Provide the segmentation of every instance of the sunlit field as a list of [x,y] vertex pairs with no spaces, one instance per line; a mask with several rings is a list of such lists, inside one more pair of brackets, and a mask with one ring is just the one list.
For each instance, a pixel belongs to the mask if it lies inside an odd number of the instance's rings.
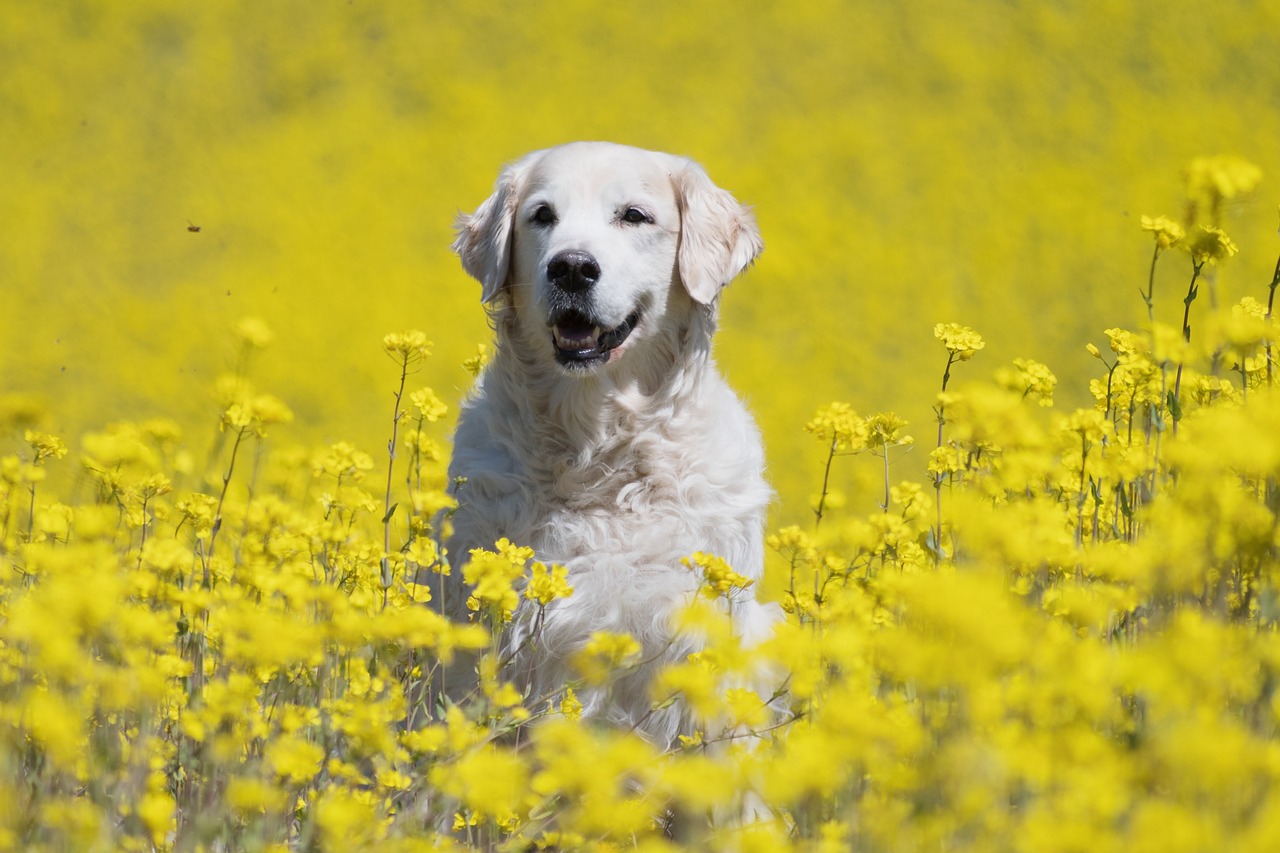
[[[946,9],[930,3],[778,5],[389,4],[51,4],[20,1],[0,12],[0,426],[0,849],[84,851],[529,849],[956,850],[1258,850],[1280,847],[1280,524],[1280,378],[1276,378],[1280,105],[1274,69],[1277,11],[1248,4],[1091,4],[1088,13],[1035,4]],[[529,150],[577,138],[608,139],[690,155],[756,211],[768,247],[756,266],[724,292],[717,360],[762,424],[776,491],[762,596],[782,603],[789,620],[763,649],[740,650],[719,613],[740,580],[711,554],[689,559],[705,586],[685,617],[711,644],[653,684],[653,705],[687,701],[706,724],[671,750],[580,720],[577,693],[609,684],[637,662],[631,638],[602,634],[578,656],[579,677],[554,695],[521,697],[507,682],[498,650],[512,606],[542,607],[573,590],[514,542],[469,555],[440,554],[451,422],[490,342],[478,288],[448,251],[454,215],[484,200],[501,165]],[[442,620],[413,574],[450,568],[476,586],[468,625]],[[480,689],[447,709],[428,701],[443,664],[475,663]],[[776,697],[734,686],[760,660],[790,674]]]

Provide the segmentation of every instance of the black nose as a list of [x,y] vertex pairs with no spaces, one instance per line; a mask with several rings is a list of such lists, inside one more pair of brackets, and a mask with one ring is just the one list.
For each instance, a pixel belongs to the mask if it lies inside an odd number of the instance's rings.
[[599,263],[589,254],[582,251],[563,251],[554,256],[547,265],[547,275],[550,282],[566,292],[580,292],[588,290],[597,282],[601,274]]

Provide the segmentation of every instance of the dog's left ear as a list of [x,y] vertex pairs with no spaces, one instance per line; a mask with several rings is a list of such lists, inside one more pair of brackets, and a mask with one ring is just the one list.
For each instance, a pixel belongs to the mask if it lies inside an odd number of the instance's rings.
[[474,213],[459,215],[456,225],[456,237],[451,247],[460,257],[464,270],[482,283],[482,301],[488,303],[496,298],[506,283],[510,270],[515,209],[518,199],[519,186],[529,161],[527,157],[504,168],[496,184],[493,194],[480,205]]
[[681,229],[678,259],[679,274],[686,290],[700,304],[711,304],[722,288],[748,267],[763,250],[763,242],[753,214],[728,192],[716,186],[701,167],[685,159],[673,175],[681,212]]

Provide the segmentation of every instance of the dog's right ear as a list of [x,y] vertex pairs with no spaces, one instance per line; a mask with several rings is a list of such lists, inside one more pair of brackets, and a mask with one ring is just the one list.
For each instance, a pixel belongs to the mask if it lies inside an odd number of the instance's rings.
[[503,168],[492,195],[479,206],[473,214],[460,214],[456,223],[456,237],[451,247],[460,257],[464,270],[482,283],[482,301],[486,303],[493,301],[501,291],[510,273],[515,210],[519,195],[519,186],[527,167],[528,158]]

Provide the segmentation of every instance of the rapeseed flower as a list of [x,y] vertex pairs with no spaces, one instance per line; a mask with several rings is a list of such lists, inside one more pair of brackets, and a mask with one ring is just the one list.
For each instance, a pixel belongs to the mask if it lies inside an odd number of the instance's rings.
[[574,655],[573,662],[575,667],[587,683],[596,686],[603,684],[617,671],[630,666],[637,661],[641,652],[641,646],[631,635],[623,633],[598,631],[593,633],[583,647]]
[[1179,245],[1185,237],[1185,230],[1179,224],[1165,216],[1161,216],[1152,218],[1144,215],[1141,219],[1141,230],[1152,232],[1158,249],[1167,249]]
[[815,415],[805,426],[805,430],[814,435],[819,441],[830,442],[833,452],[852,452],[865,448],[870,437],[868,424],[846,403],[834,402],[819,409]]
[[568,584],[568,569],[562,566],[548,566],[539,562],[534,562],[531,574],[524,591],[525,597],[544,606],[557,599],[569,597],[573,591],[573,587]]
[[515,587],[516,582],[524,576],[527,566],[533,557],[532,549],[516,546],[504,538],[496,543],[495,550],[473,549],[463,571],[464,580],[472,587],[472,592],[467,601],[468,608],[473,611],[483,611],[492,615],[498,624],[509,622],[520,600]]
[[745,589],[754,584],[752,580],[733,571],[725,560],[717,556],[699,552],[688,557],[682,558],[681,562],[689,569],[699,573],[702,578],[701,591],[710,598],[731,596],[736,591]]
[[980,335],[969,327],[954,323],[937,323],[934,328],[934,337],[941,342],[955,361],[966,361],[970,359],[979,351],[985,347],[985,343]]
[[1207,263],[1214,264],[1221,260],[1234,256],[1238,253],[1238,248],[1230,238],[1219,228],[1202,226],[1196,226],[1187,237],[1184,245],[1195,263],[1200,264]]

